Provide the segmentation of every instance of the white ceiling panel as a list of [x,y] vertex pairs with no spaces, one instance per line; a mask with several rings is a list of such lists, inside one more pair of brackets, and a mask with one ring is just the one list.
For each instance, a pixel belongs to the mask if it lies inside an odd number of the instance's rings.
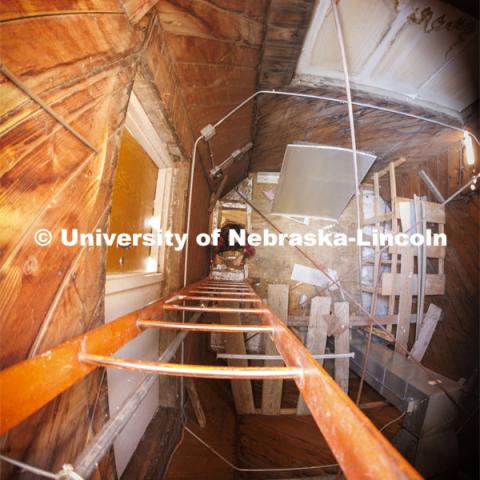
[[[407,99],[440,111],[457,114],[467,107],[477,98],[478,72],[478,53],[474,47],[478,39],[478,21],[448,4],[437,0],[341,0],[338,4],[343,31],[351,82],[357,88],[373,91],[399,99]],[[319,0],[304,45],[297,67],[296,83],[302,83],[302,79],[310,83],[336,83],[344,81],[338,40],[332,13],[330,0]]]

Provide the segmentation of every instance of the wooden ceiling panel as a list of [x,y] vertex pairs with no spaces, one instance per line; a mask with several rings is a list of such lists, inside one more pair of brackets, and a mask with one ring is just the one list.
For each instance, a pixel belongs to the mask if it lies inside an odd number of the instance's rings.
[[[192,0],[165,0],[158,3],[157,9],[161,23],[165,30],[173,33],[210,38],[217,38],[246,45],[261,47],[263,40],[263,24],[261,19],[249,17],[224,8],[219,8],[210,1]],[[249,3],[245,0],[244,3]]]
[[[264,19],[267,1],[233,0],[160,0],[156,8],[157,16],[163,37],[165,54],[171,58],[169,77],[173,80],[164,93],[172,98],[165,98],[173,113],[183,102],[183,110],[187,112],[192,139],[196,138],[208,123],[214,123],[256,90],[258,73],[264,34]],[[216,135],[210,142],[215,163],[221,163],[231,152],[252,140],[253,105],[249,105],[219,129]],[[229,188],[243,179],[246,169],[244,165],[233,169],[229,179]],[[208,170],[211,166],[211,161],[202,149],[202,162]],[[181,126],[186,129],[184,121]]]
[[260,88],[276,88],[288,85],[291,81],[295,72],[297,62],[310,19],[314,4],[314,0],[272,0],[270,6],[266,23],[265,41],[259,80]]
[[168,44],[173,55],[178,62],[202,64],[249,66],[256,69],[260,61],[260,50],[255,47],[237,45],[227,41],[216,39],[198,37],[187,35],[173,34],[169,32],[165,32],[165,40]]

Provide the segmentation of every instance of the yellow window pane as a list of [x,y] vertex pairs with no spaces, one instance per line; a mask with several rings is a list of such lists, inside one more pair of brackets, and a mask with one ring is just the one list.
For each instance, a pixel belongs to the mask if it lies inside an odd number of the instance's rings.
[[[118,165],[113,187],[112,202],[112,210],[109,233],[130,233],[146,233],[151,232],[151,228],[146,226],[147,221],[153,214],[158,168],[128,130],[124,129],[121,140]],[[108,273],[117,272],[145,271],[146,263],[151,248],[139,245],[126,248],[116,246],[108,247],[107,268]]]

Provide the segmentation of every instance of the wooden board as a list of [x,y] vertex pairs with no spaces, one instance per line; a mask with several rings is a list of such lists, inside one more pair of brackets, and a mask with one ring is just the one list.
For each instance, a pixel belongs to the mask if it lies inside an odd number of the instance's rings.
[[[264,380],[262,383],[262,414],[269,415],[275,415],[280,413],[282,394],[283,380]],[[268,305],[280,318],[286,321],[288,316],[288,304],[289,286],[280,284],[270,284],[268,287]],[[278,354],[278,353],[269,335],[265,335],[265,354]],[[264,366],[274,366],[283,365],[283,361],[265,361]]]
[[[382,275],[382,282],[381,295],[400,295],[402,291],[402,283],[401,274],[394,274],[387,272]],[[426,274],[426,280],[425,291],[426,295],[442,295],[445,293],[446,281],[446,276],[438,274]],[[404,281],[409,285],[409,289],[413,292],[417,292],[418,274],[413,274]]]
[[[250,414],[255,413],[255,409],[251,381],[249,380],[236,380],[230,381],[236,410],[238,414]],[[241,354],[246,354],[246,347],[243,333],[229,333],[224,335],[225,348],[226,353]],[[220,315],[221,323],[228,324],[241,324],[241,314],[226,314]],[[243,367],[248,367],[248,360],[228,359],[228,366]],[[233,308],[238,308],[239,304],[235,302],[231,304]]]
[[[349,353],[350,349],[349,313],[349,302],[335,302],[333,305],[333,312],[338,321],[340,333],[337,333],[334,338],[335,342],[335,353]],[[344,359],[335,359],[335,380],[344,391],[348,394],[349,376],[349,358]]]
[[[311,301],[311,307],[306,342],[307,349],[313,354],[323,354],[325,351],[327,337],[328,323],[329,323],[326,317],[330,315],[331,301],[331,297],[314,297]],[[300,394],[298,401],[296,413],[299,415],[305,415],[309,414],[309,410]],[[323,360],[319,360],[319,364],[323,365]]]
[[420,362],[423,358],[430,343],[438,323],[442,314],[442,310],[434,304],[430,304],[426,314],[425,314],[418,337],[410,352],[410,356]]

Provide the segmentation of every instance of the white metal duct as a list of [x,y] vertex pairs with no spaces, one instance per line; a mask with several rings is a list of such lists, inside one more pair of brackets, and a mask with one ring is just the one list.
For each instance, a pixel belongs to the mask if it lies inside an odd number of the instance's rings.
[[[278,186],[272,206],[272,213],[280,215],[303,216],[337,221],[355,192],[355,185],[351,149],[322,145],[302,145],[289,144],[286,149],[281,170]],[[377,157],[368,153],[357,151],[359,182],[363,179]]]

